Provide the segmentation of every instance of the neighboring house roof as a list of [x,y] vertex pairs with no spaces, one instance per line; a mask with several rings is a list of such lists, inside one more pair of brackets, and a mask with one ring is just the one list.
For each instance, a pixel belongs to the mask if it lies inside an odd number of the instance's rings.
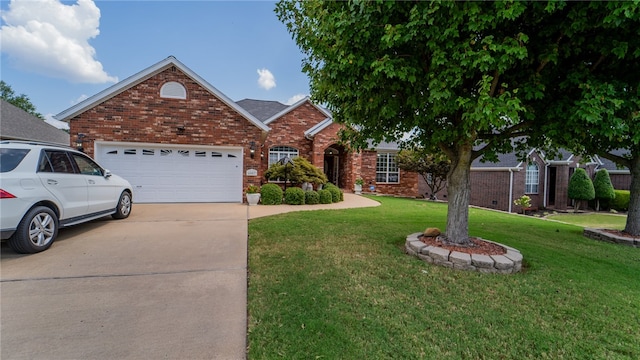
[[[611,173],[617,173],[628,174],[630,170],[626,167],[621,167],[612,161],[608,159],[598,156],[597,158],[599,166],[598,166],[597,170],[604,169]],[[617,149],[609,152],[612,154],[618,156],[623,156],[628,155],[629,151],[625,149]]]
[[244,99],[236,102],[237,106],[238,105],[254,116],[254,117],[263,122],[270,118],[274,115],[280,112],[289,107],[289,106],[276,101],[271,101],[248,99]]
[[176,57],[170,56],[169,57],[127,78],[100,92],[92,96],[70,108],[54,116],[55,119],[62,121],[68,121],[75,116],[111,98],[136,85],[172,66],[174,66],[184,73],[227,105],[236,111],[256,126],[264,131],[270,131],[268,127],[250,113],[229,98],[175,58]]
[[497,154],[497,162],[482,162],[482,156],[473,160],[471,166],[472,169],[499,169],[520,168],[523,162],[520,160],[515,152],[504,154]]
[[0,139],[7,139],[46,142],[65,145],[70,145],[70,137],[68,133],[49,124],[37,117],[30,114],[22,109],[15,106],[4,100],[0,99]]

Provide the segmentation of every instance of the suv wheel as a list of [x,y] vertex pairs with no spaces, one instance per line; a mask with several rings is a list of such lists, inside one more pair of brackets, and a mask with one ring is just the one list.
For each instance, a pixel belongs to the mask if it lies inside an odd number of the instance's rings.
[[34,253],[46,250],[50,247],[57,236],[58,232],[58,219],[54,211],[47,207],[39,206],[30,210],[24,217],[19,224],[15,233],[9,240],[9,244],[12,249],[19,253]]
[[132,205],[132,201],[130,192],[124,191],[120,196],[118,203],[116,207],[116,212],[111,216],[115,219],[123,219],[128,217],[131,211]]

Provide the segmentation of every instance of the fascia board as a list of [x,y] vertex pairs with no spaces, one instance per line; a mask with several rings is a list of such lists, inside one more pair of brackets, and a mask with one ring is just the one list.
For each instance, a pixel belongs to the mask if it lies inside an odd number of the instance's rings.
[[304,132],[305,137],[309,138],[313,138],[314,136],[320,132],[325,129],[333,123],[333,119],[329,117],[324,120],[320,122]]
[[475,172],[482,171],[519,171],[523,169],[522,167],[517,166],[515,167],[471,167],[470,170]]

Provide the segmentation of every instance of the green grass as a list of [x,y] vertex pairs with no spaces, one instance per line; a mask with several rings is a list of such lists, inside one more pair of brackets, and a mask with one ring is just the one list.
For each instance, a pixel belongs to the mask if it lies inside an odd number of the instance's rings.
[[447,205],[417,200],[376,197],[383,205],[373,208],[301,212],[251,220],[249,224],[249,359],[639,359],[640,352],[640,249],[598,242],[584,238],[580,227],[538,219],[476,209],[470,209],[470,233],[517,248],[524,254],[525,271],[512,275],[491,275],[460,271],[430,265],[403,253],[406,235],[434,226],[444,229]]
[[626,216],[609,214],[595,213],[583,213],[581,214],[559,214],[547,215],[546,217],[550,219],[576,225],[583,227],[598,228],[615,229],[620,230],[624,229],[626,221]]

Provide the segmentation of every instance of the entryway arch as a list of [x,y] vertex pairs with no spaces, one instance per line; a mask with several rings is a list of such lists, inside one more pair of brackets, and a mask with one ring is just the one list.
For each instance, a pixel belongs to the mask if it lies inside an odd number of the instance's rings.
[[342,146],[337,144],[333,144],[324,149],[324,172],[330,182],[341,188],[346,187],[345,178],[345,169],[347,150]]

